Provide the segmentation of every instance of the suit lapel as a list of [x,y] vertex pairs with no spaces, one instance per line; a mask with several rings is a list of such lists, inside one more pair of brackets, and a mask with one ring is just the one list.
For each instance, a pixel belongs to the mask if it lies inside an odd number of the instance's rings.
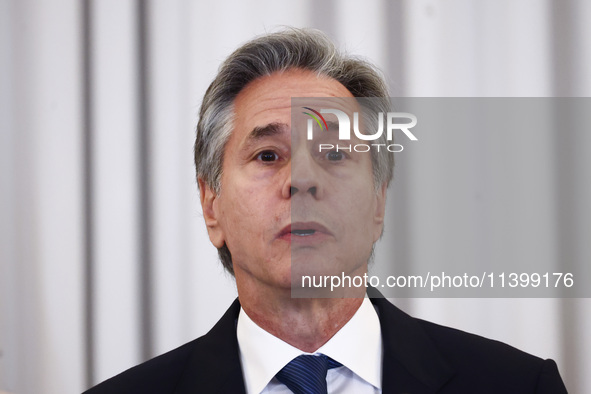
[[197,341],[188,362],[184,372],[176,388],[175,393],[194,393],[198,392],[211,393],[246,393],[239,357],[239,350],[236,333],[236,323],[240,309],[240,305],[237,298],[224,315],[208,333]]
[[375,289],[368,289],[368,293],[379,315],[384,349],[382,389],[383,393],[436,393],[454,374],[453,369],[441,355],[431,340],[417,321],[397,308],[388,301]]

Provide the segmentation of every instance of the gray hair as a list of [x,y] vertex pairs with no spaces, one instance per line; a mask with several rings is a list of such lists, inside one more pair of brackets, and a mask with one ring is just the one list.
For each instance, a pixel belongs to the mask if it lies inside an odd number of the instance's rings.
[[[324,33],[313,29],[301,29],[291,28],[286,30],[261,36],[249,41],[231,54],[221,65],[217,75],[207,90],[203,99],[199,115],[194,152],[197,179],[200,179],[218,195],[221,190],[221,178],[225,146],[233,130],[234,100],[244,87],[258,78],[291,69],[309,70],[321,76],[333,78],[349,90],[354,97],[371,97],[388,98],[388,91],[383,78],[378,70],[372,65],[364,60],[341,53]],[[372,151],[372,161],[375,187],[390,183],[393,175],[394,158],[392,154],[377,154]],[[225,244],[218,251],[220,259],[227,270],[233,275],[232,257],[229,250]],[[387,143],[385,133],[377,143]]]

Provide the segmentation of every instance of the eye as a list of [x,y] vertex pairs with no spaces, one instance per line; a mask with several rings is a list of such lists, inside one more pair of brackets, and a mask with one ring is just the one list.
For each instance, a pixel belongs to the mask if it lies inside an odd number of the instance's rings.
[[275,152],[268,150],[264,151],[263,151],[258,154],[257,159],[263,162],[272,162],[278,160],[278,156]]
[[326,158],[330,161],[340,161],[345,159],[345,154],[342,152],[335,151],[331,151],[326,154]]

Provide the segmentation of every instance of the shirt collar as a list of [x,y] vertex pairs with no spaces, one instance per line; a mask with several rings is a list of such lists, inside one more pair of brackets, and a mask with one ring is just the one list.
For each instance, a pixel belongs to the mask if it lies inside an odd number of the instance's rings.
[[[324,354],[339,362],[363,379],[377,388],[381,388],[382,342],[379,319],[375,310],[369,299],[365,298],[359,308],[353,316],[330,340],[315,352]],[[251,320],[241,307],[238,319],[237,328],[237,336],[240,352],[240,358],[242,365],[247,392],[252,393],[260,393],[277,373],[290,361],[301,354],[307,354],[276,337],[264,330]]]

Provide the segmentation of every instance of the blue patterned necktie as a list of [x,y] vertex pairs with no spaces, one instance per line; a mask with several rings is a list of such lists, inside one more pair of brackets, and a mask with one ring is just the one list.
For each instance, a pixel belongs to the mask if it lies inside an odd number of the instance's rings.
[[282,370],[278,372],[276,376],[279,381],[285,385],[296,394],[327,394],[327,384],[326,380],[327,370],[341,366],[341,364],[325,355],[322,354],[318,355],[300,355],[287,364]]

